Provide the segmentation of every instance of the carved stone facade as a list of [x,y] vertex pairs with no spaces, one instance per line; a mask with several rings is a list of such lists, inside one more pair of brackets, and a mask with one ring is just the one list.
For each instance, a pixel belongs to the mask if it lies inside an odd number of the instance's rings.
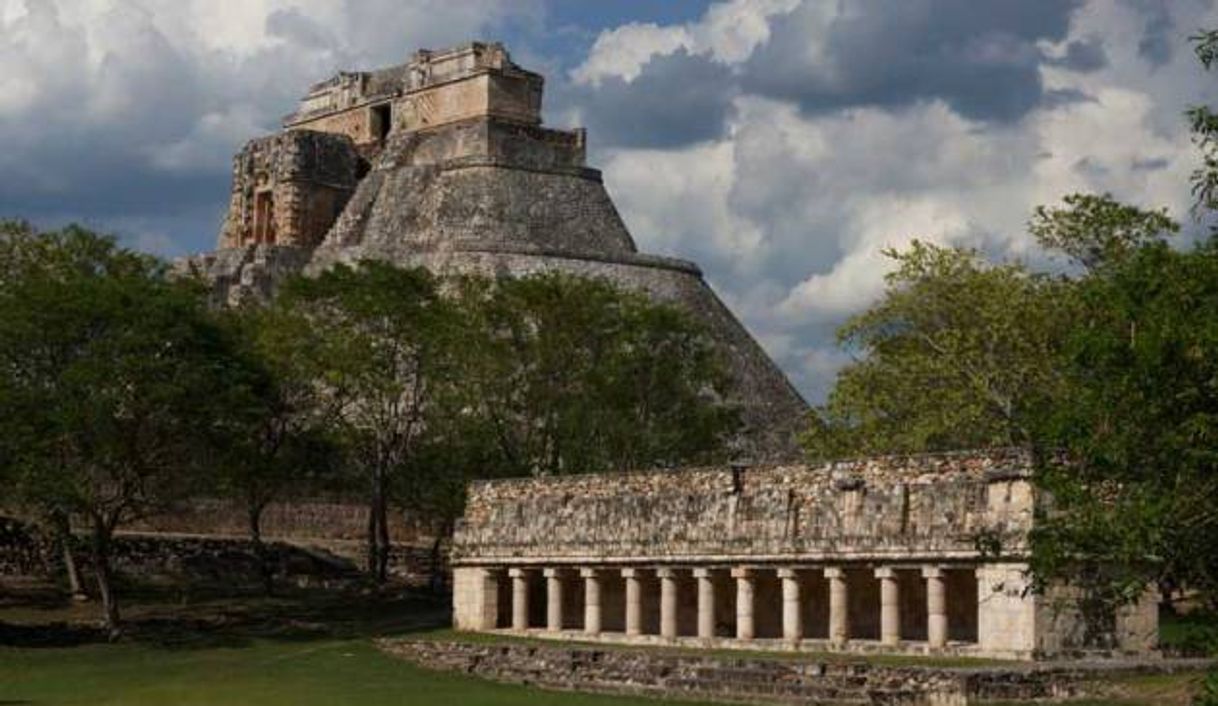
[[[1088,635],[1071,592],[1059,587],[1034,595],[1027,572],[1027,536],[1032,527],[1037,496],[1028,478],[1030,463],[1018,452],[868,459],[827,465],[713,469],[479,482],[470,486],[467,510],[454,538],[454,619],[457,629],[524,632],[543,637],[754,648],[932,653],[1025,659],[1103,650],[1111,654],[1144,654],[1153,650],[1157,635],[1157,604],[1148,598],[1115,616],[1116,633]],[[997,543],[997,553],[984,553],[979,547]]]
[[732,400],[741,407],[744,427],[737,441],[740,456],[756,461],[788,460],[799,456],[795,436],[808,407],[764,351],[711,290],[694,263],[639,253],[603,184],[600,172],[585,165],[585,131],[542,128],[542,76],[515,65],[501,44],[475,43],[443,51],[420,51],[406,64],[368,72],[345,72],[312,87],[280,134],[252,141],[235,160],[232,203],[216,252],[185,259],[180,267],[210,280],[217,304],[269,297],[286,273],[316,273],[336,263],[378,258],[406,266],[423,266],[441,275],[478,273],[501,278],[555,270],[602,278],[685,308],[706,323],[729,365],[733,376]]
[[312,131],[292,131],[252,141],[235,157],[230,205],[220,238],[220,249],[231,249],[254,245],[280,245],[310,248],[319,244],[349,200],[358,182],[360,158],[351,139],[345,136]]

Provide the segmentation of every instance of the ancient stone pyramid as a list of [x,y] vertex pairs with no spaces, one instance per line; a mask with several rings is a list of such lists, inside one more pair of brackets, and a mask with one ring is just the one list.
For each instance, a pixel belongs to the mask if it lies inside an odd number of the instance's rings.
[[335,263],[377,258],[438,272],[515,276],[551,270],[604,278],[688,309],[706,323],[729,362],[745,424],[740,440],[740,456],[754,462],[791,459],[799,454],[794,438],[808,407],[777,366],[705,283],[695,263],[640,253],[602,183],[600,171],[585,166],[585,131],[561,131],[541,127],[542,76],[517,67],[500,44],[475,43],[443,51],[418,51],[409,63],[371,72],[345,72],[312,87],[297,112],[286,118],[281,133],[251,141],[235,158],[230,208],[215,252],[184,259],[181,265],[210,279],[218,302],[270,296],[284,273],[316,272]]

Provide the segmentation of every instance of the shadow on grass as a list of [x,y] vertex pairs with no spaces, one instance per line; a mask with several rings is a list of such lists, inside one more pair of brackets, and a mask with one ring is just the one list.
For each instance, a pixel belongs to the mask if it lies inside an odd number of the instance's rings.
[[[401,635],[448,626],[448,597],[404,586],[393,586],[377,589],[355,585],[339,589],[285,589],[273,596],[193,589],[189,592],[163,587],[132,589],[121,597],[124,619],[122,640],[172,650],[240,648],[265,640],[295,642]],[[100,625],[100,608],[95,604],[73,604],[28,590],[15,593],[6,589],[0,608],[0,646],[43,648],[68,647],[105,642],[106,636]],[[44,591],[54,593],[53,586]]]

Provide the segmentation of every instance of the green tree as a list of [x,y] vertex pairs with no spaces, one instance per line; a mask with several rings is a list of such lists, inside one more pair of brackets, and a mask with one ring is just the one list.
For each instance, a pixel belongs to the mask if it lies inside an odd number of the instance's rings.
[[230,343],[209,317],[196,288],[170,279],[162,262],[117,247],[113,240],[76,227],[45,233],[11,225],[0,229],[0,412],[0,444],[22,497],[38,508],[80,519],[91,536],[92,566],[111,636],[119,634],[119,606],[112,584],[111,551],[115,529],[197,488],[207,477],[199,463],[227,433],[225,426],[237,417],[252,375],[231,353]]
[[941,247],[915,241],[907,252],[888,251],[898,266],[888,277],[883,299],[839,328],[838,341],[859,356],[840,372],[826,404],[816,410],[802,441],[813,460],[852,455],[926,451],[1026,444],[1032,440],[1037,419],[1068,385],[1061,368],[1052,363],[1059,357],[1064,334],[1075,317],[1065,280],[1032,273],[1019,263],[989,264],[976,251]]
[[[1198,105],[1188,109],[1187,114],[1194,140],[1201,158],[1201,165],[1192,173],[1191,180],[1194,199],[1194,214],[1200,218],[1211,215],[1218,210],[1218,115],[1211,106]],[[1203,30],[1191,38],[1197,58],[1205,69],[1211,69],[1218,60],[1218,30]]]
[[1058,402],[1047,420],[1041,444],[1066,451],[1071,464],[1062,468],[1046,467],[1039,478],[1054,495],[1057,511],[1045,516],[1035,537],[1035,569],[1045,577],[1074,575],[1086,580],[1101,602],[1110,605],[1140,594],[1147,584],[1190,587],[1218,609],[1218,242],[1211,241],[1183,253],[1159,243],[1147,245],[1100,277],[1085,278],[1077,288],[1086,315],[1069,336],[1066,361],[1075,383],[1070,396]]
[[727,379],[720,357],[704,328],[682,311],[618,288],[604,280],[552,273],[514,279],[466,281],[461,298],[479,341],[467,347],[465,379],[479,394],[469,402],[489,428],[477,438],[488,443],[500,475],[534,475],[593,472],[708,462],[725,456],[726,441],[738,423],[736,411],[724,402]]
[[328,431],[336,421],[338,402],[324,393],[315,378],[314,349],[317,337],[306,318],[280,305],[238,307],[219,314],[249,365],[262,371],[258,386],[252,387],[246,427],[236,430],[215,461],[221,490],[243,503],[250,539],[257,554],[265,591],[273,592],[274,573],[269,552],[263,538],[262,519],[267,507],[291,489],[299,492],[317,488],[337,466],[337,451]]
[[1037,207],[1029,226],[1029,231],[1042,247],[1050,251],[1060,251],[1090,271],[1123,260],[1142,247],[1159,242],[1165,237],[1179,231],[1179,225],[1166,214],[1166,210],[1147,211],[1115,201],[1110,195],[1074,194],[1065,196],[1063,207]]
[[451,343],[460,325],[455,308],[440,294],[436,280],[424,269],[400,269],[383,262],[367,261],[354,268],[340,265],[314,278],[298,278],[285,285],[282,304],[306,318],[312,341],[306,353],[313,370],[308,374],[334,413],[335,426],[348,462],[369,487],[368,568],[377,581],[387,580],[390,549],[389,514],[393,490],[420,472],[418,450],[425,434],[438,428],[430,417],[440,406],[437,402],[456,380]]

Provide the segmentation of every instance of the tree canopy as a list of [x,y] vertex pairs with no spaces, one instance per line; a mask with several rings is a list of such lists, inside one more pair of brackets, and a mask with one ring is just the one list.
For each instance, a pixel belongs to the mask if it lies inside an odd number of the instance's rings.
[[259,383],[257,370],[243,364],[203,306],[199,293],[190,284],[169,279],[166,268],[155,259],[118,248],[113,240],[76,227],[41,234],[26,225],[9,223],[0,228],[0,380],[0,429],[7,466],[21,498],[44,509],[73,515],[91,529],[95,571],[111,631],[117,631],[118,611],[110,583],[109,545],[115,529],[203,486],[208,473],[198,462],[242,424],[248,391]]

